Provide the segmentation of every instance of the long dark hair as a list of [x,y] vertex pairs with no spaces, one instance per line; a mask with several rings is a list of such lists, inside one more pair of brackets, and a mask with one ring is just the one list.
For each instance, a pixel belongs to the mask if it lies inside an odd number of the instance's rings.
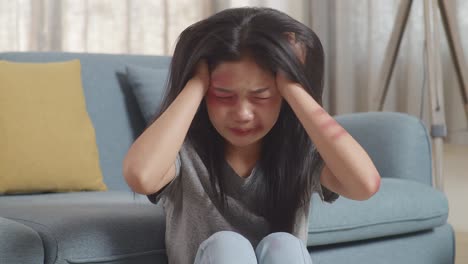
[[[284,71],[287,77],[298,83],[321,105],[322,101],[324,66],[324,55],[322,46],[316,34],[309,28],[284,13],[273,9],[249,7],[226,9],[190,26],[182,32],[176,45],[170,68],[166,95],[159,113],[155,119],[169,107],[193,75],[197,64],[202,59],[206,59],[210,71],[221,62],[239,60],[247,51],[260,66],[275,75],[280,70]],[[313,171],[318,167],[320,157],[305,130],[289,105],[284,100],[276,124],[262,140],[261,158],[258,163],[262,172],[262,190],[257,190],[263,198],[265,210],[260,213],[270,222],[271,232],[292,232],[297,210],[310,200],[311,192],[318,180]],[[226,209],[225,185],[221,173],[224,156],[224,139],[213,127],[208,116],[204,100],[198,109],[186,137],[195,148],[210,172],[210,178],[213,189],[218,197],[219,205],[222,209]],[[306,48],[306,57],[303,65],[296,55],[286,34],[294,33],[296,40],[304,44]]]

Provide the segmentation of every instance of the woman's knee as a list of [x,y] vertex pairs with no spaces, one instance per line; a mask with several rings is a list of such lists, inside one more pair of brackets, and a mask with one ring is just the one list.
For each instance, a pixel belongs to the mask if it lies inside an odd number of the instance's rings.
[[245,237],[240,234],[236,232],[230,231],[218,231],[210,236],[206,241],[210,241],[218,243],[226,244],[235,243],[235,244],[240,243],[245,243],[250,245],[250,243]]
[[213,234],[200,245],[196,254],[195,263],[237,263],[240,257],[244,262],[242,263],[257,263],[255,253],[250,241],[238,233],[230,231],[220,231]]
[[289,233],[283,232],[277,232],[270,234],[261,240],[256,249],[256,253],[259,263],[289,263],[293,264],[298,263],[303,263],[312,264],[311,259],[308,251],[302,240]]

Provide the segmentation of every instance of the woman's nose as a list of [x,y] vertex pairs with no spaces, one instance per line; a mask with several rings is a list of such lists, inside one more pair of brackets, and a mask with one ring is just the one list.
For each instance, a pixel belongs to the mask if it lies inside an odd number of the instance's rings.
[[234,121],[239,122],[245,122],[253,120],[254,115],[253,110],[250,104],[245,102],[239,102],[235,107],[233,112],[234,117]]

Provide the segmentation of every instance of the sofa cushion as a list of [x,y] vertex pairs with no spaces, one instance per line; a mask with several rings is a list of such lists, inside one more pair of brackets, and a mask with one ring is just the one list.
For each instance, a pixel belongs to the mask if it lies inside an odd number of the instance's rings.
[[343,243],[312,247],[308,248],[312,259],[312,263],[331,264],[371,264],[369,263],[384,264],[461,264],[463,262],[455,262],[455,239],[453,229],[450,224],[446,224],[432,229],[413,233],[382,238],[365,240],[357,242]]
[[18,222],[0,217],[0,232],[1,236],[0,245],[0,263],[10,263],[33,264],[38,264],[37,260],[41,260],[44,259],[44,253],[42,241],[38,233],[31,228]]
[[0,147],[0,193],[21,193],[50,191],[55,192],[91,190],[106,190],[100,167],[94,128],[87,113],[81,80],[81,66],[78,59],[66,62],[52,63],[21,63],[5,61],[0,61]]
[[145,123],[141,114],[134,96],[127,81],[124,67],[128,64],[154,68],[168,68],[171,58],[167,56],[135,55],[129,54],[107,54],[85,53],[53,52],[10,52],[0,53],[0,60],[7,60],[21,62],[53,62],[79,59],[82,66],[82,78],[87,110],[95,129],[101,167],[105,183],[110,190],[118,190],[129,191],[122,172],[122,162],[131,145],[144,129]]
[[409,179],[432,186],[432,163],[430,137],[424,123],[416,117],[405,113],[387,112],[363,112],[361,113],[352,113],[336,116],[336,120],[341,124],[366,151],[374,163],[379,172],[380,176],[384,178],[392,178]]
[[137,100],[140,109],[147,124],[151,121],[160,108],[166,90],[165,87],[166,80],[168,73],[168,69],[156,69],[132,65],[127,65],[126,69],[128,81]]
[[131,263],[148,264],[163,263],[166,258],[164,242],[165,236],[165,219],[162,207],[150,203],[145,196],[135,195],[131,192],[107,191],[109,192],[84,192],[5,196],[1,197],[0,210],[2,217],[8,218],[34,229],[41,237],[44,243],[45,263],[115,263],[124,264]]
[[322,203],[318,197],[314,195],[312,202],[309,220],[309,228],[308,245],[311,246],[361,240],[409,233],[433,228],[445,224],[448,216],[448,201],[443,193],[425,184],[403,179],[382,178],[380,189],[373,197],[365,201],[355,201],[342,197],[332,204]]

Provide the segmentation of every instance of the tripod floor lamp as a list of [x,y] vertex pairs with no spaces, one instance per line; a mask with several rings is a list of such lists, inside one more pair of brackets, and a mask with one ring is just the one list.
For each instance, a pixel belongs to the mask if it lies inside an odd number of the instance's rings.
[[[432,139],[434,172],[433,179],[437,188],[442,191],[444,190],[443,181],[443,140],[447,134],[444,106],[441,61],[440,52],[438,22],[439,24],[438,10],[440,12],[450,51],[455,67],[466,117],[468,120],[468,73],[459,35],[456,29],[456,22],[453,16],[455,10],[453,6],[454,1],[450,0],[422,0],[424,5],[424,15],[426,50],[427,60],[427,71],[430,102],[430,132]],[[377,85],[377,92],[373,108],[378,111],[382,111],[396,59],[413,0],[401,0],[398,11],[392,34],[389,41]]]

